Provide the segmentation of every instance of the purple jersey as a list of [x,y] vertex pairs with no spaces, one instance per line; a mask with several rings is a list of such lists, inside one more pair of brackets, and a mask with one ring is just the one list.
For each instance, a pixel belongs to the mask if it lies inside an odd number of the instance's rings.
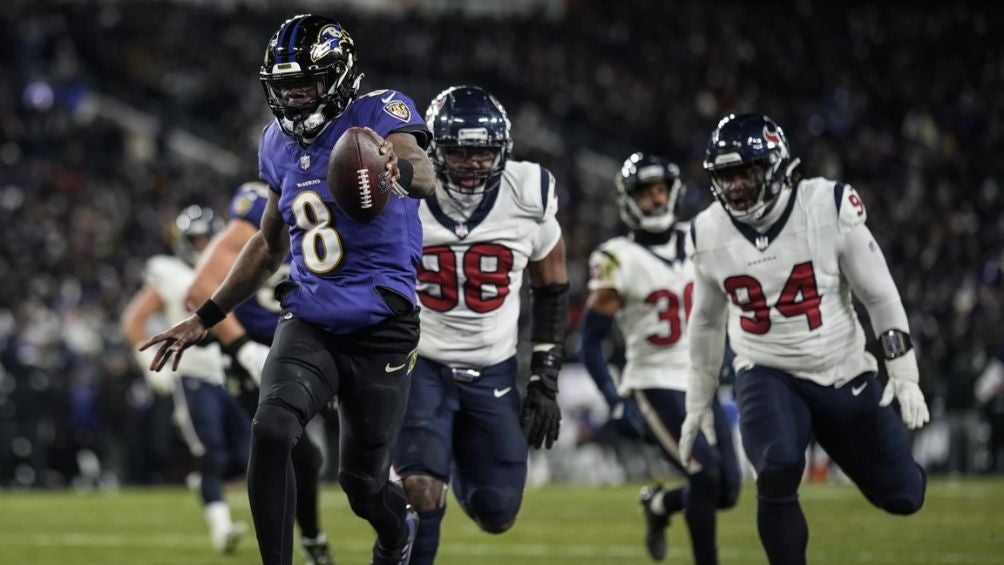
[[[288,256],[282,266],[256,294],[238,306],[233,312],[251,338],[261,343],[270,344],[276,327],[281,307],[274,295],[275,288],[280,282],[288,277],[290,259]],[[229,203],[228,219],[245,221],[259,229],[268,198],[268,186],[261,182],[248,182],[238,187]]]
[[276,122],[272,122],[264,129],[259,150],[260,177],[279,195],[279,209],[289,227],[292,259],[290,277],[293,287],[283,296],[282,307],[298,317],[335,334],[344,334],[375,324],[391,316],[392,312],[376,288],[384,287],[398,293],[411,302],[415,301],[416,267],[421,258],[422,230],[418,214],[419,200],[392,197],[381,214],[369,224],[356,223],[336,206],[327,186],[326,167],[330,151],[341,135],[350,127],[369,127],[385,139],[390,133],[409,132],[418,136],[420,146],[426,147],[430,136],[423,120],[410,99],[397,91],[382,90],[359,97],[306,148],[284,133]]

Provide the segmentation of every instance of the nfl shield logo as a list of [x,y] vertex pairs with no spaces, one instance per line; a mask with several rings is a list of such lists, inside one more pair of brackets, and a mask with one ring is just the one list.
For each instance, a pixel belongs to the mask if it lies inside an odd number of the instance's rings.
[[469,233],[468,227],[464,224],[459,224],[455,226],[455,232],[457,236],[461,239],[466,238]]
[[301,169],[305,170],[310,169],[311,159],[309,154],[305,154],[300,157],[299,162]]
[[756,246],[758,250],[762,252],[768,247],[769,243],[768,237],[765,235],[761,235],[756,238]]

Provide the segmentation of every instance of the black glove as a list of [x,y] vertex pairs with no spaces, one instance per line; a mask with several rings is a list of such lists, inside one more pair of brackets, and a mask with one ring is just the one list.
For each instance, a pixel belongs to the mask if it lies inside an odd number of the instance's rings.
[[536,351],[532,354],[530,366],[531,374],[522,407],[521,421],[529,446],[540,449],[543,445],[550,449],[558,438],[561,419],[561,414],[556,399],[558,388],[557,380],[561,365],[561,347],[556,345],[546,350]]

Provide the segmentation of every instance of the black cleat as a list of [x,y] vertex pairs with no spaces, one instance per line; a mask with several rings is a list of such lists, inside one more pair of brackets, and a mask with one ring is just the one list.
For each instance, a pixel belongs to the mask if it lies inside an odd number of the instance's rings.
[[301,539],[301,547],[305,560],[305,565],[334,565],[335,563],[330,551],[326,538],[322,535],[314,540]]
[[657,514],[651,509],[651,504],[656,495],[664,492],[661,485],[642,488],[640,495],[640,503],[642,507],[646,524],[645,544],[651,558],[656,561],[661,561],[666,557],[667,549],[666,529],[671,519],[668,514]]
[[407,534],[405,542],[402,546],[390,551],[386,551],[380,546],[379,541],[375,542],[373,550],[373,557],[370,565],[407,565],[409,564],[419,523],[419,517],[416,511],[409,506],[406,515],[405,519],[407,527]]

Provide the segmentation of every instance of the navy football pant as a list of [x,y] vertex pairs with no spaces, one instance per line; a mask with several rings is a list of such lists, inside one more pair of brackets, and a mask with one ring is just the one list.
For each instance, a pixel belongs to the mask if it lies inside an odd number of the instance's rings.
[[873,505],[895,514],[912,514],[923,505],[927,476],[913,459],[909,442],[899,418],[891,407],[880,407],[881,387],[873,373],[862,374],[840,388],[825,387],[771,368],[755,366],[737,374],[736,389],[744,449],[758,476],[758,523],[762,542],[772,565],[805,563],[808,528],[798,503],[797,491],[805,464],[805,452],[812,435]]
[[246,415],[224,386],[208,383],[202,379],[182,376],[174,395],[175,412],[174,417],[182,436],[192,453],[197,459],[201,477],[200,494],[203,505],[223,499],[223,480],[244,473],[248,461],[250,437],[250,426]]
[[633,396],[645,418],[646,432],[644,439],[658,445],[669,462],[688,477],[688,485],[678,493],[670,493],[682,506],[675,508],[666,507],[670,511],[683,510],[691,537],[694,560],[697,565],[717,564],[716,511],[731,508],[737,503],[741,484],[741,476],[728,419],[716,397],[713,406],[718,444],[710,445],[702,434],[697,435],[692,456],[699,466],[688,469],[680,459],[678,442],[685,414],[685,392],[667,389],[643,389],[634,391]]
[[332,335],[294,317],[281,320],[264,369],[259,406],[252,425],[252,445],[248,481],[251,509],[264,565],[290,565],[292,561],[292,524],[296,500],[296,480],[290,456],[292,447],[299,441],[306,423],[337,395],[339,402],[340,431],[339,480],[354,512],[374,526],[381,547],[396,548],[407,534],[405,515],[407,503],[402,487],[389,482],[390,454],[400,431],[409,392],[409,371],[418,338],[418,313],[413,311],[345,336]]
[[[400,476],[428,475],[450,484],[461,507],[483,531],[499,534],[513,525],[520,508],[527,475],[528,447],[519,422],[520,398],[517,388],[517,363],[515,357],[481,370],[481,377],[471,382],[458,382],[449,367],[419,356],[413,375],[407,414],[394,459],[395,469]],[[431,565],[438,549],[439,526],[443,513],[441,509],[423,513],[411,561],[411,565]]]

